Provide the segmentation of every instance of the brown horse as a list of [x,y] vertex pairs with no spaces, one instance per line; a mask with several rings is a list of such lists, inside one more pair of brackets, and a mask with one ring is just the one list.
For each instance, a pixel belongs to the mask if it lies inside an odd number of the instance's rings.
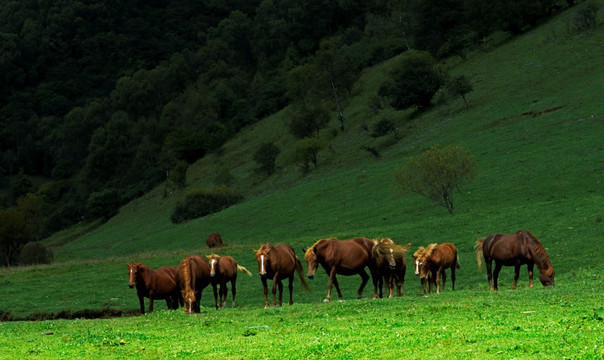
[[371,260],[371,254],[374,243],[371,239],[360,237],[346,240],[338,240],[334,238],[324,239],[319,240],[308,249],[303,249],[308,267],[308,278],[312,280],[314,277],[319,264],[321,265],[329,276],[328,291],[324,302],[329,302],[331,299],[331,290],[333,285],[335,285],[340,301],[342,301],[342,294],[335,274],[348,276],[353,275],[361,275],[362,281],[358,291],[358,299],[362,298],[362,293],[365,286],[369,279],[369,275],[365,272],[365,267],[369,267],[374,285],[374,298],[377,297],[377,282],[379,276],[377,270]]
[[[183,259],[176,269],[176,282],[184,297],[184,302],[185,314],[200,313],[200,305],[203,289],[211,283],[209,268],[206,262],[201,256],[195,255],[190,255]],[[216,305],[217,303],[217,294],[216,285],[212,284]]]
[[[519,230],[514,234],[492,234],[484,238],[477,240],[475,248],[478,266],[481,269],[483,257],[486,263],[488,280],[490,286],[490,290],[498,290],[497,282],[499,273],[503,265],[515,267],[514,281],[511,288],[515,290],[521,265],[526,264],[528,269],[529,281],[529,287],[533,288],[533,267],[535,264],[540,272],[540,280],[543,286],[550,286],[554,285],[554,270],[546,251],[542,244],[534,235],[527,231],[523,230]],[[491,272],[493,259],[495,262],[495,268],[493,274]]]
[[228,295],[227,283],[231,282],[232,300],[232,307],[235,307],[237,271],[242,271],[251,276],[251,273],[245,267],[238,265],[234,258],[230,256],[222,256],[213,254],[207,256],[209,263],[211,282],[220,285],[219,293],[220,297],[220,305],[222,308],[226,308],[227,293]]
[[[429,282],[429,292],[432,292],[432,285],[435,285],[437,293],[445,290],[446,274],[446,269],[450,268],[451,272],[452,290],[454,290],[455,282],[455,271],[460,268],[456,246],[450,243],[445,243],[439,244],[434,243],[425,248],[420,247],[413,256],[415,260],[416,267],[415,272],[420,278],[422,286],[422,293],[425,294],[425,283]],[[442,274],[442,288],[440,282],[441,276]]]
[[300,259],[296,256],[292,247],[287,244],[279,244],[273,245],[269,243],[261,246],[258,250],[254,250],[256,259],[258,263],[259,272],[263,286],[265,301],[265,308],[269,307],[268,296],[267,278],[273,281],[272,293],[273,295],[273,306],[276,306],[275,295],[276,297],[277,286],[279,290],[279,301],[278,305],[282,307],[283,279],[289,279],[289,293],[290,297],[289,304],[293,305],[293,287],[294,273],[297,273],[300,278],[302,284],[307,291],[310,290],[303,276],[303,268]]
[[221,234],[217,232],[212,232],[214,233],[209,234],[206,240],[206,244],[209,248],[220,247],[224,246],[223,241]]
[[382,298],[383,294],[382,290],[384,279],[387,279],[389,294],[389,298],[393,298],[393,289],[395,281],[397,286],[397,296],[404,296],[404,291],[403,287],[406,270],[406,263],[405,254],[409,249],[411,245],[410,243],[404,246],[400,246],[396,244],[389,238],[385,238],[380,240],[374,240],[375,245],[372,250],[372,261],[377,270],[380,277],[378,281],[379,297]]
[[161,267],[155,270],[150,267],[139,262],[139,263],[128,264],[129,284],[130,289],[136,287],[139,300],[141,313],[145,315],[144,304],[144,297],[149,297],[149,312],[153,312],[153,300],[158,300],[165,299],[168,309],[177,309],[180,301],[182,306],[183,300],[175,281],[175,267]]

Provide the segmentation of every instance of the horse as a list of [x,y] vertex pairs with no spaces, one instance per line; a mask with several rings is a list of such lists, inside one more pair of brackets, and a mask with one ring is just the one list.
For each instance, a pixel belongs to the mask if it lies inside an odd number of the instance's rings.
[[457,250],[453,244],[449,243],[445,243],[439,244],[434,243],[424,248],[420,247],[413,256],[415,260],[415,274],[420,276],[422,287],[422,293],[425,294],[425,283],[429,282],[429,292],[432,293],[432,285],[435,285],[437,293],[440,293],[441,289],[440,279],[442,274],[442,292],[445,288],[446,276],[446,269],[450,267],[451,271],[452,291],[454,290],[455,282],[455,271],[460,268]]
[[153,303],[155,299],[160,300],[165,299],[168,309],[178,309],[179,303],[183,305],[183,299],[180,293],[175,280],[176,267],[161,267],[155,270],[148,266],[139,262],[132,264],[128,263],[129,287],[132,288],[136,287],[139,300],[141,313],[145,315],[144,297],[149,297],[149,312],[153,312]]
[[220,247],[224,246],[222,238],[220,233],[216,232],[212,232],[214,233],[209,234],[206,240],[206,244],[208,248]]
[[222,256],[213,254],[205,257],[209,260],[210,275],[212,283],[220,285],[219,293],[220,301],[220,305],[222,308],[226,308],[227,293],[228,295],[227,283],[231,281],[232,301],[232,307],[235,307],[237,272],[238,270],[244,272],[248,275],[252,274],[244,267],[237,264],[233,257],[229,256]]
[[382,290],[384,279],[387,279],[389,291],[389,298],[393,298],[393,292],[394,282],[396,282],[397,288],[397,296],[404,296],[404,291],[403,287],[406,270],[406,265],[405,252],[408,251],[411,245],[410,243],[404,246],[397,245],[390,238],[385,238],[380,240],[374,240],[374,246],[372,250],[372,260],[380,276],[378,281],[379,297],[382,298],[383,294]]
[[[528,269],[529,283],[529,288],[533,288],[533,267],[535,264],[540,272],[540,280],[543,286],[554,286],[554,270],[544,247],[538,239],[528,231],[524,230],[520,230],[513,234],[492,234],[476,241],[475,249],[478,266],[481,270],[483,257],[486,263],[487,269],[487,273],[490,290],[498,290],[498,286],[497,282],[499,273],[503,265],[515,267],[514,280],[513,279],[512,289],[516,289],[517,282],[521,265],[526,264]],[[493,274],[491,272],[493,259],[495,262],[495,268]]]
[[346,240],[340,240],[333,238],[323,239],[319,240],[308,249],[303,249],[308,267],[308,278],[313,280],[319,264],[321,265],[329,276],[327,297],[322,301],[328,303],[331,299],[331,287],[335,285],[339,297],[339,301],[342,301],[342,294],[335,274],[348,276],[355,275],[359,275],[362,281],[358,291],[357,299],[361,299],[363,290],[369,279],[369,275],[365,272],[365,267],[369,267],[374,286],[374,298],[377,298],[377,283],[379,275],[376,268],[371,261],[371,254],[374,244],[373,240],[367,238],[360,237]]
[[[182,260],[176,268],[176,282],[184,298],[184,302],[185,314],[200,313],[200,305],[203,289],[211,284],[210,271],[206,262],[201,256],[195,255],[189,255]],[[217,305],[217,294],[216,285],[212,284],[215,301]]]
[[265,301],[265,308],[269,308],[268,295],[267,279],[271,279],[273,282],[272,292],[273,296],[273,306],[277,306],[275,299],[277,286],[279,290],[279,306],[282,306],[283,279],[289,279],[289,296],[290,294],[289,304],[293,305],[293,287],[294,273],[297,273],[304,288],[310,292],[310,288],[304,279],[302,264],[300,260],[295,254],[294,250],[289,244],[279,244],[273,245],[268,243],[262,245],[258,250],[254,250],[255,256],[258,263],[259,272],[263,286]]

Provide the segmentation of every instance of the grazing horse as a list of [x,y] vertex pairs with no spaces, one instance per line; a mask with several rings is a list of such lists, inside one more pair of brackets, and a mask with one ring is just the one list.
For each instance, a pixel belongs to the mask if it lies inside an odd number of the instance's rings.
[[358,291],[358,299],[362,298],[362,293],[365,286],[369,279],[369,275],[365,272],[365,267],[369,267],[374,285],[374,298],[377,297],[377,282],[379,276],[377,270],[371,260],[371,254],[374,244],[373,240],[366,238],[360,237],[346,240],[338,240],[334,238],[324,239],[319,240],[308,249],[303,249],[308,267],[308,278],[312,280],[314,277],[319,264],[321,265],[329,276],[328,291],[324,302],[329,302],[331,299],[331,290],[333,285],[335,285],[340,301],[342,301],[342,294],[335,274],[348,276],[353,275],[357,275],[361,276],[362,281]]
[[277,286],[279,290],[279,301],[278,305],[282,307],[283,279],[289,279],[289,296],[290,294],[289,304],[293,305],[293,287],[294,273],[297,273],[304,288],[308,291],[310,290],[304,278],[302,264],[300,260],[295,254],[294,250],[289,244],[279,244],[273,245],[269,243],[262,245],[258,250],[254,250],[256,259],[258,263],[259,272],[263,286],[265,301],[265,308],[269,307],[268,296],[267,278],[273,281],[272,293],[273,295],[273,306],[276,306],[275,295],[276,297]]
[[227,293],[228,295],[227,283],[231,281],[232,301],[232,307],[235,307],[237,271],[242,271],[249,275],[252,275],[246,268],[237,264],[233,257],[229,256],[222,256],[213,254],[206,256],[209,262],[211,282],[220,285],[219,293],[220,301],[220,305],[222,308],[226,308]]
[[[203,289],[211,283],[209,267],[206,262],[201,256],[195,255],[190,255],[183,259],[176,269],[176,282],[184,298],[184,302],[185,314],[200,313],[200,305]],[[215,300],[217,304],[217,294],[216,285],[212,284]]]
[[408,251],[411,245],[410,243],[404,246],[400,246],[396,244],[389,238],[378,240],[374,240],[374,246],[372,250],[372,261],[377,270],[380,277],[378,281],[379,297],[382,298],[383,294],[382,290],[384,279],[387,279],[389,292],[389,298],[393,298],[393,292],[394,282],[396,282],[397,288],[397,296],[404,296],[404,291],[403,287],[406,270],[406,265],[405,252]]
[[[453,244],[449,243],[443,243],[439,245],[435,243],[425,248],[421,248],[414,254],[416,270],[415,271],[416,275],[419,275],[421,281],[423,294],[425,294],[425,283],[429,282],[429,292],[432,292],[432,285],[434,284],[436,288],[436,292],[444,291],[446,279],[446,269],[450,267],[451,271],[452,290],[454,290],[455,282],[455,271],[460,268],[457,250]],[[442,274],[442,288],[440,282],[441,276]]]
[[[475,248],[478,266],[481,269],[483,257],[486,263],[488,280],[490,286],[490,290],[498,290],[498,286],[497,282],[499,273],[503,265],[515,267],[514,281],[511,288],[515,290],[521,265],[526,264],[528,269],[529,281],[529,287],[533,288],[533,267],[535,264],[540,272],[540,280],[543,286],[550,286],[554,285],[554,270],[544,247],[541,243],[534,235],[527,231],[523,230],[519,230],[514,234],[492,234],[484,238],[477,240]],[[491,272],[493,259],[495,262],[495,268],[493,274]]]
[[179,300],[182,305],[183,300],[176,283],[175,278],[175,267],[161,267],[155,270],[148,266],[141,263],[128,264],[129,284],[130,289],[136,287],[139,300],[141,313],[145,315],[144,304],[144,297],[149,297],[149,312],[153,312],[153,300],[158,300],[165,299],[168,309],[177,309],[179,305]]
[[222,238],[220,233],[216,232],[212,232],[214,233],[209,234],[206,240],[206,244],[209,248],[220,247],[224,246]]

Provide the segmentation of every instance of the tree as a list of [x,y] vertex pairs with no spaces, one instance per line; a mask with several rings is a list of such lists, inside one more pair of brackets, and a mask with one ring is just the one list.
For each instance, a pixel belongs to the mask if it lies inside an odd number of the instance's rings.
[[16,207],[0,210],[0,252],[3,256],[3,261],[5,266],[9,266],[13,264],[17,261],[17,257],[23,245],[30,241],[35,239],[40,233],[43,227],[42,200],[37,196],[33,194],[28,194],[19,198]]
[[323,139],[317,138],[305,138],[305,139],[298,141],[295,146],[294,161],[300,165],[302,169],[302,171],[306,173],[310,170],[310,164],[312,163],[316,169],[318,160],[317,156],[319,151],[325,147],[326,143]]
[[444,81],[444,77],[442,73],[438,68],[435,60],[428,52],[422,51],[411,50],[402,55],[394,66],[390,75],[391,80],[386,81],[379,89],[378,95],[387,98],[392,106],[396,109],[405,109],[416,106],[418,110],[422,110],[429,106],[434,95],[439,89]]
[[257,170],[260,173],[269,176],[274,172],[275,168],[275,161],[280,152],[279,148],[271,142],[267,142],[262,144],[254,154],[254,160],[259,166]]
[[473,158],[468,151],[461,146],[448,145],[442,149],[438,144],[425,151],[418,159],[413,157],[395,172],[395,179],[405,189],[425,197],[439,205],[445,207],[452,215],[454,207],[454,189],[460,191],[460,186],[475,176],[476,166]]
[[451,79],[446,86],[447,91],[450,95],[455,97],[458,96],[462,98],[467,108],[468,103],[465,95],[473,90],[472,84],[470,82],[468,78],[463,75],[461,75]]

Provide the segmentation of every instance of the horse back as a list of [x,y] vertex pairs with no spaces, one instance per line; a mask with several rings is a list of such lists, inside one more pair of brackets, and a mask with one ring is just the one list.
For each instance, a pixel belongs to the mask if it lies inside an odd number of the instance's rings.
[[237,276],[237,264],[234,258],[230,256],[221,256],[219,260],[219,267],[221,275],[224,279],[231,279]]
[[436,264],[442,267],[448,268],[457,265],[457,250],[453,243],[442,243],[435,248],[432,254],[432,261]]
[[295,252],[292,246],[288,244],[278,244],[273,246],[271,253],[271,266],[274,273],[278,272],[281,276],[283,278],[287,277],[294,273],[296,266],[296,257]]
[[525,239],[520,237],[516,234],[490,234],[483,243],[483,253],[485,260],[491,259],[502,263],[505,265],[513,265],[519,261],[523,263],[530,257],[528,251],[528,245]]
[[345,240],[341,240],[331,239],[323,243],[321,247],[317,249],[317,259],[323,266],[329,268],[336,267],[336,271],[343,274],[354,273],[367,266],[370,265],[371,254],[374,244],[371,239],[363,238],[362,237]]

